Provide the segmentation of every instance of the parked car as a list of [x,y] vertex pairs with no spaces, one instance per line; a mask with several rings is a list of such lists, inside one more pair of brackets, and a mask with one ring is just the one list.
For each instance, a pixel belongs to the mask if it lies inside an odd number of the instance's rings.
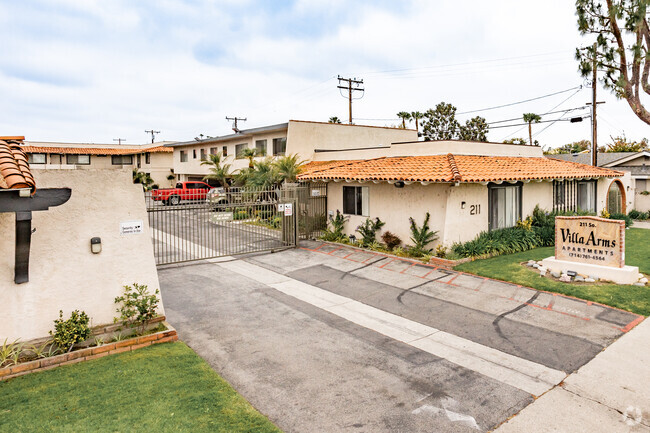
[[264,191],[256,192],[237,187],[230,187],[227,191],[222,187],[215,188],[212,188],[206,195],[206,202],[213,206],[215,210],[218,210],[227,206],[227,205],[240,204],[250,204],[259,205],[271,203],[275,203],[278,199],[278,191]]
[[151,196],[154,201],[160,201],[164,204],[169,205],[177,205],[181,203],[181,201],[204,201],[208,192],[211,188],[207,183],[195,181],[189,181],[187,182],[178,182],[174,188],[167,188],[154,190],[151,192]]

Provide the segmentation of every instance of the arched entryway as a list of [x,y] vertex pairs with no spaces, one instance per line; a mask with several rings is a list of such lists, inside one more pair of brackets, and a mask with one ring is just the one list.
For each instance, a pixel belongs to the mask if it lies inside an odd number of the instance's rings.
[[626,201],[625,188],[620,180],[614,180],[610,185],[607,194],[606,203],[607,207],[607,211],[611,214],[626,214]]

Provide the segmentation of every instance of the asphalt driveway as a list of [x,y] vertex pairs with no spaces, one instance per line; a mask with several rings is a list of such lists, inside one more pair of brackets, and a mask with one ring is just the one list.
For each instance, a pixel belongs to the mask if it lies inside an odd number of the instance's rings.
[[486,431],[497,426],[565,378],[638,322],[639,316],[595,304],[367,252],[312,241],[295,250],[158,270],[168,320],[177,328],[181,338],[194,349],[259,410],[286,432],[427,432]]

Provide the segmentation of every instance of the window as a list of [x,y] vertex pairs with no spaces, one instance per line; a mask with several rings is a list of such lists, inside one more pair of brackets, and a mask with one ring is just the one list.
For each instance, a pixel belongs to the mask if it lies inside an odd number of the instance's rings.
[[187,162],[188,160],[188,156],[186,151],[182,150],[180,152],[180,162]]
[[28,155],[28,160],[29,164],[46,164],[46,154],[44,153],[31,153],[29,154]]
[[343,214],[368,216],[368,187],[347,186],[343,186]]
[[197,158],[197,154],[196,149],[194,149],[192,150],[193,154],[193,159],[196,159]]
[[636,179],[635,186],[636,189],[638,193],[639,192],[647,190],[647,180],[645,179]]
[[204,148],[200,149],[200,157],[201,161],[206,161],[207,159],[206,149],[202,149]]
[[112,165],[129,165],[133,164],[133,159],[132,155],[112,155],[111,159],[112,161]]
[[623,202],[621,190],[618,182],[614,181],[610,185],[607,196],[607,211],[611,214],[619,214],[623,212]]
[[228,155],[228,148],[227,146],[223,146],[222,151],[222,156],[224,156],[224,157]]
[[258,156],[266,156],[267,152],[267,141],[266,139],[264,140],[258,140],[255,142],[255,146],[258,154]]
[[145,152],[145,164],[150,164],[151,162],[151,154],[147,152],[146,154]]
[[213,155],[217,155],[218,153],[218,148],[214,147],[210,148],[210,154]]
[[284,155],[286,151],[286,137],[282,138],[274,138],[273,141],[273,155]]
[[69,154],[67,155],[66,156],[66,162],[67,164],[76,165],[89,165],[90,163],[90,155],[86,154]]
[[140,168],[141,166],[141,154],[137,154],[137,168]]
[[489,202],[489,226],[490,230],[505,228],[515,226],[517,221],[521,219],[521,184],[511,185],[505,185],[489,184],[488,188]]
[[237,144],[235,147],[235,154],[237,159],[243,159],[244,157],[242,154],[243,150],[249,147],[247,143],[242,143],[244,144]]
[[565,212],[568,211],[577,211],[579,210],[596,213],[596,180],[582,181],[571,180],[569,181],[553,181],[553,210]]

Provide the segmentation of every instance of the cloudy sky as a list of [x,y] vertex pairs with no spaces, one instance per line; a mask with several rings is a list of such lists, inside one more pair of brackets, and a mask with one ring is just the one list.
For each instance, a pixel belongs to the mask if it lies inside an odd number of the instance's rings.
[[[592,42],[581,38],[576,29],[573,0],[491,0],[384,1],[300,0],[253,1],[243,0],[123,0],[0,0],[0,95],[0,135],[25,135],[28,140],[110,143],[114,138],[125,138],[128,145],[148,141],[144,129],[161,130],[156,140],[189,140],[198,135],[224,135],[231,131],[225,116],[247,117],[244,128],[279,123],[292,119],[326,121],[331,116],[348,118],[347,103],[337,89],[336,76],[363,78],[364,96],[353,104],[355,124],[397,125],[397,111],[425,111],[443,100],[457,106],[460,121],[479,114],[491,122],[520,118],[523,112],[543,113],[581,107],[592,98],[586,82],[579,76],[574,55],[575,47]],[[599,144],[624,133],[630,139],[650,138],[649,127],[635,117],[624,101],[618,101],[601,87],[599,98],[607,103],[599,106]],[[590,137],[589,121],[579,123],[559,122],[534,125],[535,138],[543,145],[555,146]],[[490,141],[527,136],[526,127],[491,128]],[[589,113],[587,109],[543,116],[547,120]],[[528,103],[483,111],[474,111],[531,99]]]

